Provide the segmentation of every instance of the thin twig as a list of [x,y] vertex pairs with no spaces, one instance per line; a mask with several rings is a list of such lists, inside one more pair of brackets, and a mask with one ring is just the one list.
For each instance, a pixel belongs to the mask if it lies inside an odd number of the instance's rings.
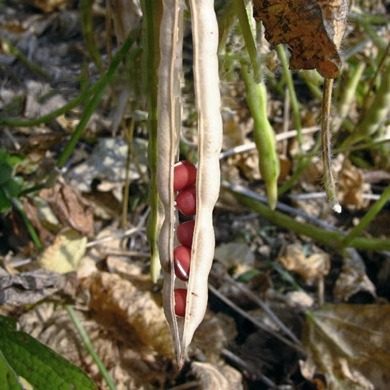
[[[234,147],[225,151],[220,154],[220,159],[224,159],[237,154],[249,152],[256,149],[256,145],[253,141],[249,143],[245,144]],[[295,137],[298,133],[297,130],[292,130],[279,134],[275,136],[276,141],[279,142]],[[302,129],[302,135],[312,134],[320,130],[319,126],[313,126],[315,127],[310,127]]]
[[[299,217],[308,222],[312,223],[312,224],[328,230],[336,231],[337,229],[333,226],[313,216],[309,215],[303,211],[299,209],[292,207],[280,202],[278,202],[275,209],[295,217]],[[267,198],[262,195],[249,190],[245,187],[240,185],[233,184],[223,181],[221,186],[232,191],[238,192],[252,198],[262,203],[267,204]],[[324,197],[326,196],[324,193]]]
[[216,288],[209,284],[209,290],[223,302],[240,315],[249,321],[257,327],[265,332],[270,334],[279,340],[292,348],[297,351],[304,354],[305,353],[301,346],[301,345],[294,343],[288,339],[272,330],[262,323],[254,318],[249,314],[238,306],[216,289]]
[[222,349],[221,353],[225,358],[241,368],[241,370],[246,371],[251,378],[252,379],[259,379],[271,389],[276,389],[278,388],[276,384],[270,379],[258,371],[254,372],[253,368],[252,368],[242,359],[232,352],[226,349]]
[[301,346],[301,342],[286,326],[277,316],[268,305],[264,302],[243,284],[239,283],[232,278],[228,275],[225,275],[225,280],[232,284],[244,293],[249,298],[257,304],[280,329],[282,331],[289,337],[292,341]]
[[321,113],[322,113],[321,124],[322,157],[324,173],[324,185],[328,200],[333,210],[339,214],[341,211],[341,206],[338,202],[337,197],[335,180],[333,175],[331,149],[331,128],[330,124],[332,92],[334,79],[330,79],[326,78],[324,82],[323,97]]

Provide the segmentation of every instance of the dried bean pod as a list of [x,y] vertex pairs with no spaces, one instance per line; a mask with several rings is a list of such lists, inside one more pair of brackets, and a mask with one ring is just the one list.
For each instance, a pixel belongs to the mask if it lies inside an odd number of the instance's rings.
[[215,241],[212,215],[214,207],[219,195],[220,181],[219,155],[222,144],[222,122],[220,110],[220,97],[217,48],[218,50],[218,27],[213,0],[190,0],[191,15],[194,55],[194,72],[195,92],[198,115],[198,165],[196,186],[197,196],[197,208],[191,258],[191,271],[188,283],[186,308],[181,350],[185,354],[186,350],[192,339],[193,335],[203,318],[207,307],[208,293],[208,275],[210,271],[214,255]]
[[158,112],[158,144],[159,157],[157,170],[159,194],[164,211],[164,219],[159,238],[160,257],[162,264],[164,280],[163,296],[164,310],[172,332],[179,368],[183,365],[187,348],[206,311],[208,292],[208,277],[214,254],[215,241],[212,220],[212,211],[218,197],[220,184],[219,157],[222,141],[222,122],[220,112],[220,101],[217,48],[218,44],[218,27],[212,0],[190,0],[194,53],[194,70],[195,92],[198,114],[198,167],[196,181],[196,200],[197,208],[191,256],[191,270],[188,282],[184,318],[177,317],[175,307],[175,285],[176,279],[173,263],[173,250],[175,221],[174,200],[174,164],[178,146],[180,123],[180,90],[182,31],[182,0],[163,0],[163,12],[160,31],[160,51]]
[[163,287],[163,303],[165,315],[169,324],[179,365],[183,359],[183,354],[180,343],[182,331],[175,313],[175,299],[174,295],[175,283],[175,276],[173,262],[175,215],[174,201],[176,196],[173,189],[174,181],[174,168],[178,146],[181,124],[180,79],[182,72],[182,47],[183,25],[183,0],[163,0],[163,9],[160,27],[160,55],[158,93],[158,154],[157,167],[158,191],[164,215],[159,237],[159,250],[164,282]]

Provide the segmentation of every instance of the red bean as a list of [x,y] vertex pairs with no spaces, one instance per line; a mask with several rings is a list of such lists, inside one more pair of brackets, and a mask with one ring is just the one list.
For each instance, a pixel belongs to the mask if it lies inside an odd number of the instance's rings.
[[179,246],[175,248],[174,253],[174,263],[175,273],[178,278],[184,281],[187,281],[189,277],[190,265],[191,253],[191,249],[185,246]]
[[174,290],[175,308],[175,314],[180,317],[184,317],[185,316],[186,302],[187,290],[185,289],[176,289]]
[[197,172],[196,168],[193,164],[188,161],[181,161],[175,165],[174,170],[174,191],[179,191],[187,187],[194,185],[196,180],[196,172]]
[[176,198],[176,202],[178,210],[184,215],[189,216],[191,216],[195,214],[196,210],[196,194],[195,187],[193,186],[180,191]]
[[177,238],[180,243],[185,246],[190,247],[192,246],[193,235],[194,229],[195,221],[191,220],[178,225],[177,230]]

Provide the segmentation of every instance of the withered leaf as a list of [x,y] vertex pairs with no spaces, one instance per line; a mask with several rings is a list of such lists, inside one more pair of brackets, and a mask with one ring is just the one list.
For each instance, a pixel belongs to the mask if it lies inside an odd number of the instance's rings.
[[16,305],[33,304],[53,294],[62,288],[65,284],[65,280],[63,276],[56,273],[50,272],[42,269],[23,273],[16,275],[10,275],[0,269],[0,304]]
[[303,341],[307,354],[306,362],[301,362],[301,371],[306,378],[312,380],[316,374],[322,374],[325,378],[328,389],[357,389],[362,390],[387,389],[390,379],[390,339],[388,329],[388,325],[390,318],[390,305],[359,305],[340,304],[336,305],[326,305],[319,309],[308,314],[303,335]]
[[347,0],[253,0],[255,18],[262,21],[265,27],[265,37],[272,45],[287,44],[291,51],[290,65],[292,69],[317,69],[324,78],[336,78],[340,72],[341,62],[339,50],[342,37],[344,33],[348,8]]

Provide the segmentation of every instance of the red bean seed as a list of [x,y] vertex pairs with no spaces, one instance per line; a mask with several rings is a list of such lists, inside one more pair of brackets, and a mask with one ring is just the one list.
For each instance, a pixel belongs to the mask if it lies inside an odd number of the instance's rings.
[[196,180],[196,172],[197,172],[196,168],[193,164],[188,161],[181,161],[175,165],[174,170],[174,191],[179,191],[187,187],[194,185]]
[[187,281],[189,277],[190,265],[191,253],[191,249],[185,246],[179,246],[174,249],[174,263],[175,273],[178,278],[184,281]]
[[194,229],[195,221],[191,220],[178,225],[177,230],[177,238],[180,243],[185,246],[190,247],[192,246],[192,244]]
[[184,317],[185,316],[186,302],[187,290],[185,289],[176,289],[174,290],[175,308],[175,314],[180,317]]
[[176,202],[178,210],[184,215],[189,216],[191,216],[195,214],[196,210],[196,194],[195,187],[193,186],[188,188],[187,188],[179,192],[176,198]]

